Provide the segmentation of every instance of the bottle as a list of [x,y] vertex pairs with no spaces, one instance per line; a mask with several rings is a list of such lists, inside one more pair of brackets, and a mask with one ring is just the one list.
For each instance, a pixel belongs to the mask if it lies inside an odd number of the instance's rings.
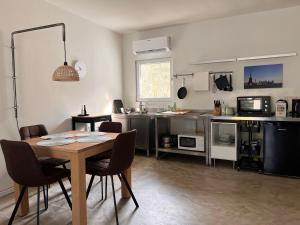
[[84,105],[82,105],[81,110],[81,115],[84,115]]
[[83,115],[87,115],[86,106],[85,104],[83,107]]
[[177,106],[176,107],[176,102],[174,102],[173,107],[173,111],[176,112]]
[[226,107],[224,103],[224,102],[223,100],[221,107],[221,113],[222,115],[226,115]]

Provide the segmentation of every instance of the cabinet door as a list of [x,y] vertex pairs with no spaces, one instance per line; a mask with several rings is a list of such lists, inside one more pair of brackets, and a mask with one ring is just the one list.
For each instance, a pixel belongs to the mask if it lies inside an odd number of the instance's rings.
[[268,173],[284,175],[291,175],[293,168],[293,153],[296,146],[296,131],[295,126],[281,123],[277,124],[278,123],[268,123],[264,125],[264,172]]
[[147,149],[149,148],[149,119],[147,118],[131,118],[130,121],[130,130],[135,129],[137,130],[136,143],[136,148]]
[[[211,145],[211,158],[215,159],[219,159],[236,161],[237,159],[237,125],[236,123],[224,122],[211,122],[211,139],[210,137]],[[226,139],[224,142],[224,137],[228,137],[228,138],[227,142]]]
[[292,159],[292,175],[300,177],[300,128],[298,124],[294,125],[297,126],[297,134],[295,147],[293,148]]

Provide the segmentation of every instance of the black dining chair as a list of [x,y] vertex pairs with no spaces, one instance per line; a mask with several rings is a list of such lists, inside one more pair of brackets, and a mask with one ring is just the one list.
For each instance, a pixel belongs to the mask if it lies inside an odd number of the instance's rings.
[[[31,138],[44,136],[49,134],[46,128],[43,124],[37,124],[39,125],[25,126],[20,128],[19,132],[21,139],[21,140],[25,140]],[[65,169],[66,169],[66,163],[70,162],[69,160],[53,158],[49,157],[38,157],[39,162],[44,166],[56,167],[61,166]]]
[[[122,123],[118,122],[113,122],[105,121],[100,124],[99,130],[100,132],[115,133],[121,133],[122,131]],[[87,162],[93,162],[102,160],[106,160],[110,159],[112,150],[109,150],[98,154],[95,156],[89,157],[87,160]],[[101,200],[103,200],[103,178],[104,177],[100,176],[101,188],[101,196],[102,194]],[[107,198],[107,176],[105,176],[105,201]],[[87,193],[89,193],[91,189],[94,179],[94,177],[90,178],[93,179],[91,183],[90,181],[87,191]]]
[[[115,212],[116,220],[117,225],[119,224],[115,193],[114,182],[113,176],[117,175],[121,182],[123,182],[128,190],[137,208],[139,207],[138,203],[125,176],[123,172],[130,168],[133,161],[135,152],[135,148],[136,130],[135,130],[123,133],[120,133],[116,138],[112,150],[110,159],[101,160],[97,161],[88,161],[86,166],[86,170],[88,174],[92,175],[90,182],[91,184],[93,181],[93,177],[98,176],[110,176],[112,185],[113,196]],[[88,197],[89,192],[86,196]]]
[[[37,125],[25,126],[20,128],[19,132],[21,140],[24,140],[37,137],[48,135],[48,132],[44,124],[38,124]],[[47,167],[57,167],[62,166],[62,168],[67,169],[66,164],[70,162],[69,160],[53,158],[49,157],[41,156],[42,157],[38,157],[38,161],[40,162],[42,166]],[[48,205],[48,186],[46,186],[46,191],[44,185],[43,187],[43,188],[45,208],[47,211]],[[71,179],[69,176],[68,178],[71,184]]]
[[40,205],[39,207],[40,199],[40,191],[39,187],[49,185],[53,183],[58,182],[70,208],[72,209],[72,204],[67,193],[62,181],[66,177],[70,176],[70,171],[62,168],[42,167],[41,164],[36,157],[31,147],[28,143],[20,141],[1,140],[0,142],[4,156],[8,173],[13,180],[15,182],[23,186],[9,221],[8,225],[12,224],[16,214],[25,192],[27,188],[32,187],[38,187],[37,200],[37,224],[39,225]]

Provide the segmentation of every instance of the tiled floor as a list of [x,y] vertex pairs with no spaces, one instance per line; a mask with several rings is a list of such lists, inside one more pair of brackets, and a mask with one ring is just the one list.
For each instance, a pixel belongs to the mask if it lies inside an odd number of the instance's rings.
[[[242,225],[300,225],[300,179],[294,179],[262,175],[250,172],[237,172],[226,166],[219,166],[212,168],[204,166],[202,160],[188,157],[169,156],[159,161],[152,157],[148,158],[140,154],[135,159],[133,167],[133,190],[140,205],[139,209],[135,210],[134,202],[130,201],[120,200],[120,184],[117,178],[115,180],[117,184],[117,196],[120,224],[141,225]],[[106,225],[115,224],[112,194],[109,188],[108,199],[104,202],[100,202],[100,188],[99,183],[93,187],[88,203],[88,224],[101,224]],[[57,184],[51,187],[49,209],[40,216],[41,225],[60,225],[71,224],[71,213]],[[7,224],[14,203],[12,195],[0,199],[0,224]],[[36,196],[34,192],[30,200],[31,213],[23,219],[17,217],[14,224],[36,224],[35,217]],[[70,189],[68,181],[64,182]]]

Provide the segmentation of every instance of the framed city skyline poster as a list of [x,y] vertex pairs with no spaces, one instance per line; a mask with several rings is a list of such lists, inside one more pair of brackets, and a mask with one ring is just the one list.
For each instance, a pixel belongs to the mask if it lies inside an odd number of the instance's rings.
[[272,65],[268,65],[248,66],[244,67],[244,89],[250,89],[271,88],[282,88],[283,84],[283,64],[270,64]]

